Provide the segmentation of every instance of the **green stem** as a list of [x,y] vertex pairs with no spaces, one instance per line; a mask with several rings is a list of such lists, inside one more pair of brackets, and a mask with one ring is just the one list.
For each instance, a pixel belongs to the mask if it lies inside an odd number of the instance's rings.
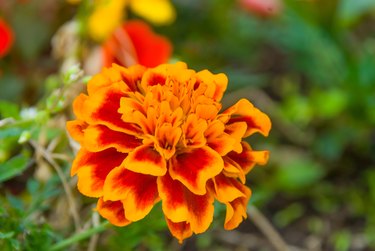
[[93,228],[91,228],[76,234],[72,236],[57,243],[51,247],[50,251],[60,250],[64,248],[82,240],[88,238],[97,233],[99,233],[107,229],[108,226],[110,225],[108,221],[106,221]]

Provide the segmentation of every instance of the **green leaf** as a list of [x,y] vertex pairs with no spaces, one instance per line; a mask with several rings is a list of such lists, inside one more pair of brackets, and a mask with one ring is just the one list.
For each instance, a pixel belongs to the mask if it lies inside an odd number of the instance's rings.
[[14,232],[10,232],[4,233],[0,232],[0,239],[8,239],[12,237],[12,235],[13,237],[15,233]]
[[11,117],[17,119],[19,114],[19,109],[18,105],[14,104],[14,103],[3,100],[0,100],[0,118],[4,118]]
[[343,91],[337,89],[333,89],[333,90],[326,91],[324,92],[320,91],[315,93],[312,98],[313,100],[313,106],[317,115],[318,116],[324,118],[332,118],[338,115],[344,110],[347,104],[347,94]]
[[275,214],[274,219],[275,223],[280,227],[285,227],[302,216],[304,212],[304,209],[302,205],[298,203],[294,203],[289,206],[281,210]]
[[16,127],[11,127],[7,128],[0,128],[0,139],[7,139],[11,137],[18,138],[22,134],[23,130],[23,129]]
[[324,172],[322,166],[310,159],[297,158],[286,162],[278,170],[276,174],[276,180],[280,187],[289,190],[294,190],[310,186],[319,180],[323,176]]
[[22,155],[18,155],[18,156],[12,158],[6,162],[1,164],[0,165],[0,182],[3,182],[12,178],[22,173],[27,167],[28,159],[26,156]]
[[371,0],[342,0],[341,3],[339,10],[339,14],[340,22],[344,25],[350,25],[356,22],[359,18],[365,14],[370,12],[375,9],[375,1]]

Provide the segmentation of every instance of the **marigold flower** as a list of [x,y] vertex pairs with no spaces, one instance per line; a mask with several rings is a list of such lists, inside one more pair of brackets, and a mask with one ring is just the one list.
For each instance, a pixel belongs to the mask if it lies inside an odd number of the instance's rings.
[[246,207],[251,194],[250,190],[245,184],[245,175],[257,164],[264,165],[268,159],[268,151],[255,151],[242,139],[258,132],[267,136],[272,125],[267,115],[256,108],[246,99],[242,99],[231,107],[221,112],[221,99],[227,86],[228,78],[223,74],[215,75],[206,70],[198,72],[187,68],[186,63],[166,64],[153,68],[148,68],[138,65],[126,68],[114,64],[112,68],[106,68],[90,80],[87,87],[88,94],[80,94],[72,104],[77,119],[67,123],[67,128],[71,136],[80,143],[81,147],[72,165],[71,175],[78,175],[78,190],[86,196],[98,198],[97,211],[114,225],[124,226],[144,218],[160,200],[167,224],[171,232],[180,242],[194,233],[201,233],[207,230],[213,219],[214,208],[213,203],[215,199],[227,206],[224,229],[232,229],[238,226],[246,216]]
[[4,20],[0,18],[0,58],[5,56],[9,51],[13,43],[14,38],[13,35],[12,29],[9,26]]
[[168,39],[153,32],[150,26],[146,23],[142,21],[130,21],[126,22],[114,32],[110,38],[102,45],[103,57],[103,65],[106,67],[110,67],[114,63],[124,66],[129,66],[137,63],[147,67],[154,67],[163,63],[166,63],[170,57],[172,52],[172,46]]

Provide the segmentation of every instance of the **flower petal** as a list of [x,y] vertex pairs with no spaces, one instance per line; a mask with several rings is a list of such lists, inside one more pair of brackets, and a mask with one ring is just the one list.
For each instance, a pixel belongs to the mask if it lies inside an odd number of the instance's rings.
[[247,205],[251,195],[251,190],[245,186],[240,184],[239,183],[238,189],[242,190],[242,191],[245,195],[244,197],[240,197],[236,199],[231,202],[226,202],[227,210],[225,219],[224,228],[227,230],[231,230],[237,227],[243,220],[247,218]]
[[236,185],[238,186],[241,185],[236,183],[239,183],[236,179],[227,177],[222,174],[220,174],[213,178],[215,193],[217,200],[223,203],[229,202],[235,200],[235,199],[240,197],[244,197],[245,195],[242,191],[237,188]]
[[231,137],[235,139],[235,143],[233,147],[233,151],[238,152],[242,152],[242,148],[241,141],[245,134],[247,129],[247,125],[246,122],[235,122],[237,123],[227,124],[225,127],[225,133],[229,134]]
[[244,171],[239,164],[230,158],[226,156],[223,157],[224,163],[224,167],[223,174],[228,177],[237,178],[238,178],[244,185],[246,181],[246,177]]
[[133,44],[138,58],[138,63],[147,67],[155,67],[163,63],[166,63],[171,55],[172,51],[172,46],[170,42],[164,37],[157,34],[153,32],[151,28],[147,23],[140,21],[129,21],[125,23],[124,28]]
[[166,175],[158,178],[157,182],[159,195],[162,200],[162,209],[167,218],[174,222],[186,222],[190,223],[191,229],[194,233],[201,233],[207,230],[213,219],[214,208],[213,203],[214,199],[212,193],[207,193],[204,195],[197,195],[192,193],[183,185],[178,181],[172,179],[167,173]]
[[165,174],[167,170],[166,161],[152,146],[146,145],[144,146],[140,146],[133,150],[135,151],[130,152],[123,165],[129,170],[139,173],[152,175],[157,176],[161,176]]
[[115,29],[121,22],[126,1],[120,0],[122,1],[116,0],[111,0],[107,1],[97,1],[94,9],[88,19],[87,27],[90,35],[94,40],[98,41],[102,41],[108,37]]
[[271,128],[271,122],[268,116],[253,106],[249,101],[245,99],[240,99],[236,104],[229,108],[221,114],[219,118],[225,122],[225,123],[230,124],[237,122],[246,122],[247,126],[247,129],[244,137],[247,137],[256,132],[258,132],[267,137]]
[[228,153],[233,150],[235,143],[236,145],[236,140],[232,137],[225,133],[224,133],[219,136],[220,137],[212,138],[208,141],[208,146],[215,150],[217,152],[222,156],[224,156]]
[[91,96],[95,94],[95,92],[104,87],[109,87],[114,83],[118,83],[123,91],[129,91],[130,89],[123,80],[123,78],[119,68],[115,67],[110,67],[112,68],[103,68],[100,74],[98,74],[92,77],[89,81],[87,85],[87,87],[88,95]]
[[84,139],[84,132],[88,125],[85,121],[80,120],[76,119],[78,120],[68,121],[67,120],[66,127],[66,128],[72,138],[81,144],[83,143]]
[[164,123],[164,124],[158,127],[155,133],[156,139],[155,145],[155,149],[167,160],[169,160],[175,154],[176,150],[176,145],[180,139],[182,134],[182,131],[180,127],[174,127],[169,123]]
[[176,15],[175,10],[173,6],[169,0],[160,0],[156,1],[152,0],[130,0],[130,6],[133,11],[140,16],[155,24],[159,25],[164,24],[168,24],[174,21]]
[[103,125],[91,125],[85,130],[84,135],[84,140],[83,144],[85,148],[92,152],[101,151],[113,147],[117,149],[118,151],[126,153],[132,150],[141,144],[141,141],[135,137],[124,133],[111,130],[107,127]]
[[100,215],[106,219],[112,224],[116,226],[124,226],[128,225],[132,222],[125,218],[125,214],[122,202],[120,201],[103,201],[103,198],[99,198],[96,208]]
[[81,93],[79,96],[77,96],[73,102],[73,109],[74,113],[79,120],[84,120],[84,114],[83,109],[85,101],[88,99],[88,96],[84,94]]
[[182,183],[192,192],[199,195],[202,195],[206,193],[206,183],[208,179],[212,178],[218,174],[223,170],[224,166],[223,160],[219,154],[215,151],[209,147],[205,146],[204,147],[195,149],[189,152],[185,152],[178,155],[171,159],[171,164],[169,168],[170,174],[173,179],[177,179]]
[[119,166],[110,172],[104,184],[104,200],[122,200],[124,205],[126,218],[132,221],[137,221],[145,217],[151,210],[153,206],[158,199],[157,187],[156,182],[156,177],[149,175],[144,175],[130,171],[121,166]]
[[133,135],[137,134],[137,130],[136,126],[125,122],[121,119],[121,115],[118,111],[120,104],[120,100],[123,95],[125,95],[122,85],[114,82],[111,86],[107,87],[103,87],[97,90],[94,95],[90,96],[84,103],[83,108],[83,112],[86,121],[90,124],[101,124],[106,126],[112,130],[118,131]]
[[14,37],[13,32],[10,26],[0,17],[0,58],[4,57],[9,51],[10,50],[12,46],[14,41]]
[[265,165],[267,163],[269,156],[269,151],[253,151],[248,143],[244,142],[242,142],[242,146],[243,150],[241,153],[231,152],[227,155],[230,159],[234,161],[244,172],[244,174],[246,174],[251,171],[252,168],[257,164],[261,165]]
[[174,237],[178,239],[179,243],[181,244],[183,240],[191,236],[193,232],[192,231],[189,223],[185,221],[183,222],[176,222],[178,223],[173,222],[167,218],[166,217],[166,221],[169,229],[171,233]]
[[71,176],[77,173],[78,178],[78,182],[77,186],[79,191],[83,194],[90,197],[101,197],[103,194],[103,190],[104,182],[109,172],[114,168],[120,165],[126,156],[125,154],[118,152],[112,148],[104,151],[95,153],[89,152],[83,148],[81,148],[77,155],[75,160],[74,160],[71,172]]
[[214,99],[216,101],[220,101],[222,98],[225,91],[227,87],[228,81],[228,79],[226,75],[221,73],[219,74],[213,74],[209,71],[208,70],[204,70],[197,73],[197,77],[198,81],[202,82],[206,84],[207,84],[207,88],[205,92],[205,95],[209,97]]
[[200,148],[206,144],[206,139],[204,135],[204,132],[207,128],[207,124],[206,120],[201,119],[195,114],[190,114],[186,119],[185,123],[182,126],[183,133],[184,137],[183,142],[185,147],[198,148]]

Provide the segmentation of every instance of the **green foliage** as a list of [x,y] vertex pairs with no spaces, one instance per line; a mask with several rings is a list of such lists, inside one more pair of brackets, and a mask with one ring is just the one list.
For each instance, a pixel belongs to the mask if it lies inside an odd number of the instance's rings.
[[108,245],[103,250],[107,249],[108,247],[112,250],[117,251],[122,251],[133,250],[137,247],[141,246],[149,250],[153,250],[158,251],[166,250],[165,239],[165,235],[166,223],[162,213],[160,204],[158,204],[151,212],[147,217],[136,224],[132,224],[124,228],[116,228],[115,233],[110,239]]
[[14,176],[18,175],[24,171],[27,167],[29,156],[19,155],[10,159],[4,163],[0,164],[0,182],[3,182],[14,177]]

